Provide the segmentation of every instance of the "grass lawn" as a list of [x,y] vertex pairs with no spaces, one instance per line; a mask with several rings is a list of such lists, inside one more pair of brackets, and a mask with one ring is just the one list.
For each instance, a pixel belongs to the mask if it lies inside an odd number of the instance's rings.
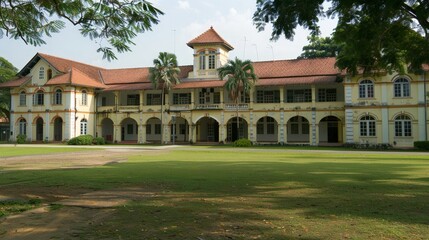
[[3,157],[21,156],[28,155],[53,154],[51,153],[64,153],[71,152],[69,153],[75,152],[91,150],[91,149],[82,148],[58,147],[30,147],[20,146],[22,145],[15,147],[9,147],[1,146],[0,144],[0,158]]
[[142,200],[130,199],[129,203],[115,209],[114,213],[101,224],[92,225],[80,230],[81,239],[273,239],[429,239],[429,156],[412,153],[402,154],[383,154],[356,152],[350,153],[273,151],[269,149],[259,149],[255,151],[238,151],[222,148],[199,148],[195,150],[173,150],[155,154],[144,154],[130,158],[128,162],[89,169],[37,171],[13,171],[1,172],[0,189],[9,186],[43,190],[55,187],[65,192],[74,189],[94,190],[116,188],[139,187],[152,196]]

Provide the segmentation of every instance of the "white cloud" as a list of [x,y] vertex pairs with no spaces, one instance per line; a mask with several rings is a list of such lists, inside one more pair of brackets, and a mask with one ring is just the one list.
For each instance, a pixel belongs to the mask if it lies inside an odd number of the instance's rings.
[[179,8],[182,9],[186,10],[190,9],[190,5],[188,1],[186,0],[180,0],[178,1],[179,5]]

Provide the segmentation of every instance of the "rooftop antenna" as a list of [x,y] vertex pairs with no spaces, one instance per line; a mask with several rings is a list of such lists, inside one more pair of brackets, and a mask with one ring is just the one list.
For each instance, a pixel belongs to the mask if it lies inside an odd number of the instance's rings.
[[256,52],[256,56],[258,62],[259,60],[259,58],[257,46],[256,44],[252,44],[253,47],[254,45]]
[[268,43],[268,47],[271,48],[272,54],[272,61],[274,61],[274,55],[273,46],[269,44]]

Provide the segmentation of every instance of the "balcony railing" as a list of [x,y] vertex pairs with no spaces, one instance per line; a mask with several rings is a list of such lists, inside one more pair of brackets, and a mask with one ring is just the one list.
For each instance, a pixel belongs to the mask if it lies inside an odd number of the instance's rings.
[[173,111],[183,111],[190,110],[190,108],[191,108],[189,104],[177,104],[175,105],[170,105],[170,110]]
[[119,106],[118,110],[120,111],[118,112],[138,112],[139,110],[139,106],[137,105],[132,105],[130,106]]
[[98,106],[97,109],[98,112],[114,112],[115,110],[115,106]]
[[225,110],[237,110],[237,108],[238,106],[238,110],[248,110],[249,108],[249,104],[245,103],[243,104],[225,104]]
[[194,108],[199,109],[220,109],[220,104],[199,104]]

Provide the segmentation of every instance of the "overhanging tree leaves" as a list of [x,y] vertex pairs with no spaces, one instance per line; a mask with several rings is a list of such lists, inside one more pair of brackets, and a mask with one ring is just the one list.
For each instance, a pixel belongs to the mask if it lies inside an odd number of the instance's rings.
[[14,39],[21,39],[27,44],[38,46],[46,43],[42,38],[58,32],[65,27],[64,20],[80,27],[81,34],[101,44],[97,51],[103,53],[103,57],[109,60],[116,59],[115,50],[120,53],[130,51],[130,45],[134,45],[133,38],[139,33],[151,30],[152,26],[159,22],[158,16],[164,13],[156,8],[149,1],[135,0],[102,0],[98,1],[92,0],[10,0],[6,1],[0,1],[0,37],[5,36]]
[[[11,63],[2,57],[0,57],[0,83],[2,83],[12,79],[16,74],[18,70],[18,69],[14,67]],[[9,118],[10,116],[10,94],[9,89],[2,88],[1,90],[0,88],[0,117],[3,118]]]
[[[299,25],[310,30],[313,35],[317,35],[319,31],[319,18],[338,16],[339,22],[333,34],[334,42],[345,45],[337,58],[337,66],[342,69],[347,69],[350,73],[355,74],[360,70],[367,72],[382,69],[403,71],[404,63],[408,63],[411,70],[418,71],[423,63],[429,63],[429,0],[376,0],[372,1],[360,0],[257,0],[257,9],[253,17],[254,23],[259,30],[264,30],[267,23],[273,23],[272,39],[276,41],[282,34],[288,39],[293,39],[295,28]],[[322,5],[327,2],[332,3],[331,7],[325,10]]]

